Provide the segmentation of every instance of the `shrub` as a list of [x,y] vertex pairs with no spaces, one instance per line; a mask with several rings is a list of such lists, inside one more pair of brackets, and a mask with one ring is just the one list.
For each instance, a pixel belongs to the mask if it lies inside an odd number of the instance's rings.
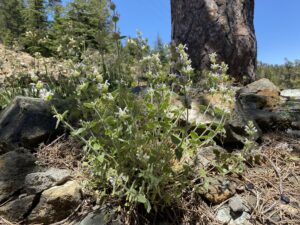
[[[109,81],[95,79],[91,82],[87,81],[79,85],[77,96],[91,96],[82,102],[81,108],[86,116],[81,120],[79,128],[75,128],[66,121],[66,114],[56,114],[57,119],[64,122],[74,135],[79,137],[85,143],[86,159],[85,165],[90,174],[89,187],[97,191],[99,197],[103,202],[114,199],[130,211],[136,209],[140,204],[144,205],[147,212],[155,211],[176,204],[184,191],[192,184],[191,179],[195,175],[187,159],[194,156],[196,148],[212,141],[216,134],[223,131],[223,124],[228,114],[221,110],[217,111],[224,115],[217,120],[214,127],[201,124],[192,124],[188,122],[189,105],[173,107],[171,101],[175,94],[173,91],[174,87],[179,87],[178,93],[187,97],[191,89],[194,72],[191,66],[191,62],[185,52],[185,46],[181,45],[173,49],[173,54],[168,58],[174,60],[163,65],[158,54],[145,55],[142,59],[134,58],[129,65],[132,77],[136,76],[136,72],[142,73],[146,79],[144,92],[133,93],[131,83],[122,82],[122,76],[117,82],[117,86],[109,87]],[[202,136],[195,132],[200,128],[205,130]],[[137,46],[132,38],[128,47]],[[180,123],[183,119],[187,120],[186,125],[181,127]],[[166,71],[175,71],[172,75]]]

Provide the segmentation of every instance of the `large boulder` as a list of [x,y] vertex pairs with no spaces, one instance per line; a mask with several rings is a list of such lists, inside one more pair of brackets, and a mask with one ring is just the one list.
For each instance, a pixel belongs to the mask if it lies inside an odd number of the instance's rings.
[[54,223],[62,220],[69,216],[73,211],[77,208],[81,201],[81,190],[80,186],[77,182],[73,181],[69,181],[63,185],[53,187],[43,192],[39,202],[28,217],[28,224],[43,224],[45,225]]
[[30,153],[18,151],[10,151],[0,156],[0,204],[5,201],[13,195],[24,187],[24,183],[26,175],[33,172],[35,169],[35,159]]
[[300,127],[298,127],[300,120],[300,101],[297,97],[298,92],[294,92],[290,90],[281,92],[272,82],[267,79],[262,79],[248,85],[237,92],[237,104],[240,108],[240,112],[244,114],[250,120],[255,121],[258,125],[264,132],[271,131],[275,129],[284,131],[289,128],[295,129],[299,129]]
[[0,140],[3,141],[15,144],[18,144],[28,148],[32,148],[43,142],[48,140],[55,135],[56,131],[55,127],[56,125],[56,120],[51,113],[51,109],[50,105],[41,99],[36,98],[22,97],[16,97],[12,102],[0,115]]

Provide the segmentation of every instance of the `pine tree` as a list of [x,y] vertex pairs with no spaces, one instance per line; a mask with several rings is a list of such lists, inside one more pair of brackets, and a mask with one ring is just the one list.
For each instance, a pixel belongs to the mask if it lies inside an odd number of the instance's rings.
[[80,57],[80,53],[85,49],[89,48],[100,49],[105,49],[107,37],[110,28],[109,13],[106,0],[74,0],[68,4],[67,8],[57,7],[54,15],[54,19],[49,32],[49,36],[53,43],[52,47],[53,51],[58,50],[62,57]]
[[47,23],[48,23],[47,19],[46,6],[45,0],[28,0],[28,4],[25,10],[24,9],[25,23],[25,27],[27,31],[44,32],[46,31],[47,27]]
[[85,47],[96,47],[98,43],[97,43],[96,39],[98,32],[104,32],[107,28],[107,22],[108,12],[106,7],[108,3],[104,0],[74,0],[70,5],[70,9],[68,12],[67,16],[70,21],[71,31],[76,39],[84,42]]
[[166,63],[167,63],[168,59],[167,52],[167,48],[164,44],[162,39],[159,34],[154,44],[154,51],[155,53],[159,53],[160,58],[161,62]]
[[27,4],[23,12],[25,22],[24,26],[25,30],[25,34],[20,41],[24,47],[26,51],[32,54],[36,52],[40,53],[44,56],[50,56],[51,54],[49,48],[47,40],[48,24],[48,17],[46,9],[46,4],[45,0],[28,0]]
[[22,15],[23,5],[23,0],[1,0],[0,3],[0,42],[4,42],[3,43],[8,45],[12,44],[13,40],[19,38],[23,31],[24,20]]

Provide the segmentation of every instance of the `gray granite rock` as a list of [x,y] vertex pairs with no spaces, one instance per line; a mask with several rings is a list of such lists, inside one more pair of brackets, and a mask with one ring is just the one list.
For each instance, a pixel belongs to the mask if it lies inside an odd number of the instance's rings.
[[64,183],[69,179],[71,175],[70,171],[63,169],[51,168],[44,172],[39,172],[28,174],[25,179],[25,188],[26,192],[30,194],[34,194],[39,193],[47,189],[56,185],[60,185]]

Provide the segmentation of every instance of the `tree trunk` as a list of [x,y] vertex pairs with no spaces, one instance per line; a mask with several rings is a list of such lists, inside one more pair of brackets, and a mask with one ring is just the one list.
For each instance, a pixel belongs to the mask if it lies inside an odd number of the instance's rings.
[[245,77],[247,82],[251,81],[255,79],[256,61],[257,50],[255,33],[254,28],[254,0],[171,0],[172,28],[172,39],[174,44],[182,43],[187,45],[189,54],[193,64],[193,67],[199,70],[208,69],[210,65],[208,57],[210,53],[216,52],[220,61],[223,61],[229,65],[229,73],[239,82],[243,82]]

